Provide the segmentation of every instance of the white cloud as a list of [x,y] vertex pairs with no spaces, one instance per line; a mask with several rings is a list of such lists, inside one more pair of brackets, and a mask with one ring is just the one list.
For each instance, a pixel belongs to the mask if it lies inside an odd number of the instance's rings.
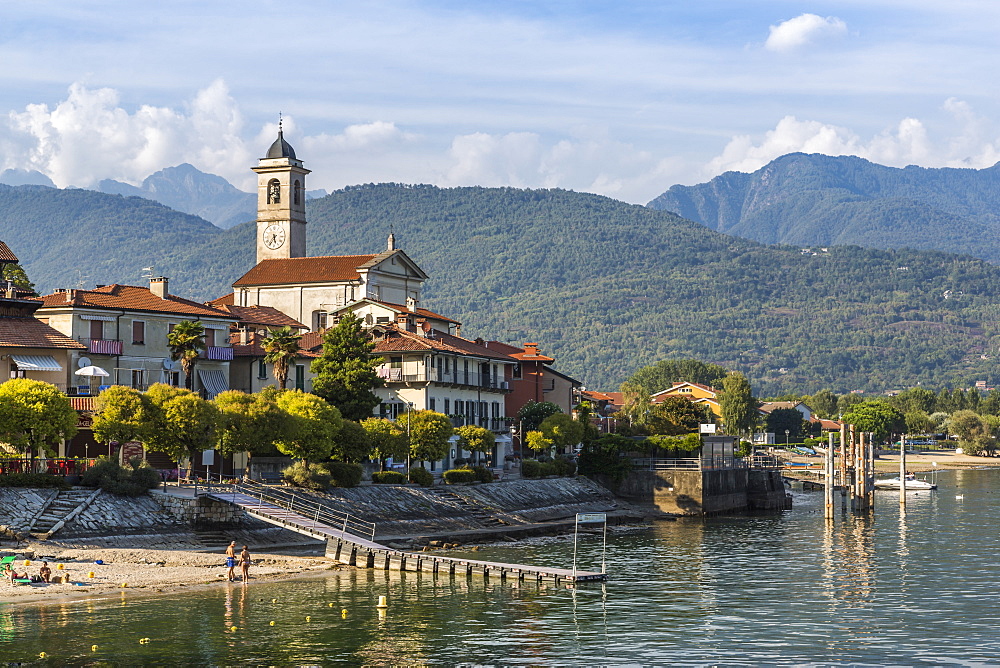
[[772,51],[782,52],[795,50],[808,44],[815,43],[826,39],[843,37],[847,32],[847,27],[844,21],[836,17],[822,17],[815,14],[805,13],[801,15],[778,24],[770,26],[769,35],[765,43],[765,48]]
[[856,155],[884,165],[902,167],[912,164],[927,167],[958,167],[983,168],[991,166],[1000,160],[1000,138],[985,118],[977,116],[968,104],[950,97],[941,108],[952,116],[951,130],[943,137],[936,139],[921,120],[908,117],[866,141],[849,129],[816,121],[801,121],[792,116],[783,117],[759,142],[747,135],[733,137],[720,155],[709,161],[704,170],[706,179],[726,171],[753,172],[777,157],[793,152],[816,153],[831,155]]

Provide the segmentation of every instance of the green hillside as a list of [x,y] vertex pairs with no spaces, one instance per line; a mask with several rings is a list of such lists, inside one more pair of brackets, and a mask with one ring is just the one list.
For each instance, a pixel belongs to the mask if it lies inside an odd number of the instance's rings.
[[731,172],[696,186],[674,186],[648,204],[654,209],[671,211],[716,230],[765,243],[783,243],[805,246],[859,245],[870,248],[918,248],[964,253],[1000,264],[1000,166],[983,169],[929,169],[912,166],[903,169],[881,166],[857,157],[789,154],[750,174]]
[[[868,250],[857,247],[831,248],[829,253],[803,254],[794,247],[770,247],[724,235],[672,214],[593,195],[565,191],[372,185],[346,189],[309,202],[309,251],[312,255],[375,252],[383,248],[391,222],[400,245],[431,275],[423,305],[463,320],[465,334],[517,341],[537,341],[558,359],[558,367],[595,388],[614,388],[638,368],[667,357],[692,357],[746,371],[761,394],[863,389],[873,391],[913,385],[960,386],[977,379],[1000,382],[994,370],[1000,314],[993,298],[1000,293],[1000,269],[985,262],[936,252]],[[142,210],[136,200],[90,193],[101,200],[100,214],[63,215],[51,204],[65,248],[90,243],[92,282],[139,281],[133,267],[151,264],[171,278],[172,292],[203,298],[221,295],[253,262],[253,226],[244,224],[226,231],[151,203]],[[80,262],[38,262],[47,239],[40,234],[10,237],[12,216],[0,223],[0,234],[24,260],[32,278],[45,290],[70,283]],[[81,238],[106,229],[117,231],[97,244]]]

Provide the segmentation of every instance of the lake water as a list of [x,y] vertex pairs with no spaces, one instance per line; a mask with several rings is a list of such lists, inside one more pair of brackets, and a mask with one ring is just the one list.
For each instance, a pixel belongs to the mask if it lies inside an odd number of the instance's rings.
[[[822,517],[822,493],[796,494],[794,510],[779,515],[670,522],[609,534],[609,582],[573,588],[425,574],[348,570],[291,582],[209,587],[195,592],[150,596],[134,591],[110,598],[43,605],[0,606],[0,660],[55,665],[175,664],[202,665],[355,665],[359,664],[590,665],[774,665],[969,665],[1000,664],[1000,538],[997,531],[1000,470],[941,472],[939,492],[909,493],[905,517],[901,517],[896,492],[878,493],[875,514],[863,519],[839,513],[832,527]],[[475,558],[571,566],[572,540],[546,539],[531,543],[485,547]],[[589,536],[581,543],[580,568],[600,567],[601,538]],[[390,607],[383,618],[374,607],[379,595],[388,595]]]

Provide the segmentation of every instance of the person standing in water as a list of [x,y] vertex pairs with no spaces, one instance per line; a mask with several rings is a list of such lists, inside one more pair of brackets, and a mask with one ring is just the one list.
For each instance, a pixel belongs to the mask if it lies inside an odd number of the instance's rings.
[[228,575],[229,581],[235,581],[235,574],[234,570],[236,565],[236,554],[235,552],[236,542],[234,539],[226,549],[226,565],[228,568]]

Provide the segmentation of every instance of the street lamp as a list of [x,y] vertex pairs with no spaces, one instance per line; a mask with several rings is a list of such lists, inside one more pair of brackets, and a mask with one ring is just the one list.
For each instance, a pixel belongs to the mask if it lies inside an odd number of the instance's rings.
[[789,443],[789,437],[790,431],[789,429],[785,429],[786,439],[786,450],[787,450]]

